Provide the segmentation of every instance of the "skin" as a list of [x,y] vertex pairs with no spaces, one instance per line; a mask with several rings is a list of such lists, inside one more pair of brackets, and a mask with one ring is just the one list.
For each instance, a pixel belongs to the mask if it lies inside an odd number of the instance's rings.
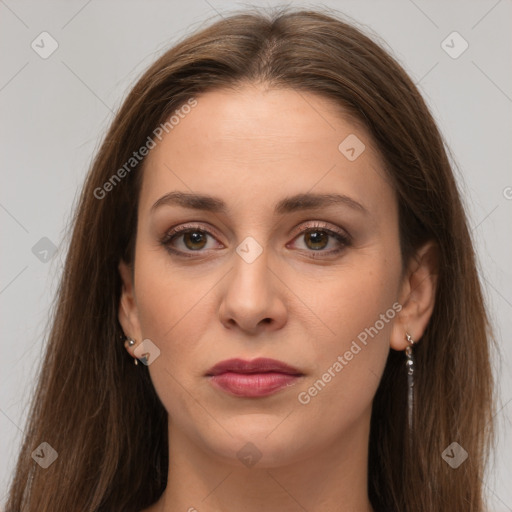
[[[419,342],[432,312],[435,286],[435,247],[427,243],[410,262],[402,262],[399,247],[397,199],[366,130],[351,121],[330,101],[310,93],[271,89],[263,85],[246,84],[235,90],[217,90],[197,97],[198,105],[151,150],[146,160],[139,206],[134,270],[123,262],[118,266],[124,283],[118,316],[125,333],[138,342],[127,350],[133,358],[141,340],[150,339],[161,353],[148,367],[155,388],[169,415],[169,481],[163,496],[147,511],[234,511],[372,511],[367,494],[367,460],[371,406],[390,349],[405,350],[407,332]],[[278,359],[299,369],[304,374],[295,384],[265,398],[236,398],[212,386],[205,374],[216,362],[237,357],[250,360],[260,356]],[[351,360],[306,406],[298,401],[298,394],[309,389],[348,350],[358,334],[374,324],[396,302],[403,307]],[[274,203],[297,193],[337,193],[347,195],[365,208],[366,214],[345,205],[328,205],[317,209],[274,214]],[[213,213],[167,204],[150,213],[151,205],[171,190],[217,196],[227,204],[227,213]],[[172,247],[193,256],[189,258],[170,254],[160,240],[171,228],[192,223],[212,234],[195,240],[179,234]],[[337,147],[350,134],[355,134],[367,147],[355,161],[349,161]],[[248,235],[256,240],[264,252],[249,264],[235,250]],[[247,467],[236,453],[250,441],[262,456],[254,466]],[[349,233],[353,241],[347,246],[340,245],[334,237],[321,238],[323,228]],[[320,245],[302,232],[314,222],[322,223]],[[342,247],[337,255],[328,252]]]

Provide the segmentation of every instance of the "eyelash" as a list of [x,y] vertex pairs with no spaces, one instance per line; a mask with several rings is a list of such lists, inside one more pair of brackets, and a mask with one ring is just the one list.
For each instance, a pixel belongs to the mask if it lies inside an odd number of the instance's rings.
[[[294,240],[300,236],[310,232],[320,231],[325,233],[329,236],[335,238],[342,246],[337,249],[328,251],[320,250],[308,250],[305,252],[312,253],[310,257],[314,259],[334,255],[339,253],[351,245],[351,237],[347,234],[330,229],[319,222],[309,225],[294,236]],[[193,252],[202,253],[202,250],[185,252],[177,250],[171,247],[170,243],[175,239],[187,233],[197,232],[214,237],[212,233],[198,225],[183,225],[172,229],[165,234],[160,240],[160,244],[164,246],[167,251],[174,255],[187,258],[194,257]]]

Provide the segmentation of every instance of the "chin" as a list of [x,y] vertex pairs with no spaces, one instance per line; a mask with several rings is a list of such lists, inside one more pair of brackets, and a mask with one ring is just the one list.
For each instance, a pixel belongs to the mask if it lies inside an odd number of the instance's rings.
[[205,440],[212,451],[226,463],[236,467],[259,468],[269,468],[285,466],[305,457],[308,442],[307,438],[303,438],[299,435],[300,429],[296,432],[288,424],[280,423],[286,415],[279,419],[273,418],[270,429],[268,421],[258,422],[257,415],[248,415],[240,420],[235,428],[231,424],[227,429],[232,437],[227,434],[222,439]]

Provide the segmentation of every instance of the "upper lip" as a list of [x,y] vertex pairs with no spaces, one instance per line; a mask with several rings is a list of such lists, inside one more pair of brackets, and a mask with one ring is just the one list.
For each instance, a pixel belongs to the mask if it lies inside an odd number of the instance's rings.
[[297,369],[283,362],[274,359],[264,358],[259,358],[249,361],[238,359],[231,359],[219,362],[215,365],[207,372],[206,376],[213,376],[228,372],[249,374],[252,373],[257,373],[276,372],[293,375],[302,375],[302,373]]

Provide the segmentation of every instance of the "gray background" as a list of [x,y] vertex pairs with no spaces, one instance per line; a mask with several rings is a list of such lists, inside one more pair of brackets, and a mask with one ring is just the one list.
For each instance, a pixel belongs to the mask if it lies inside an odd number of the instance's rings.
[[[159,1],[99,1],[65,2],[0,0],[0,142],[2,155],[0,201],[1,240],[0,293],[1,320],[0,397],[0,504],[20,445],[35,373],[42,353],[47,318],[66,251],[65,232],[73,205],[91,160],[117,107],[142,71],[171,44],[212,19],[244,7],[242,3],[215,0]],[[419,86],[439,124],[460,170],[456,172],[467,206],[481,269],[481,274],[501,352],[494,357],[499,388],[498,445],[486,485],[491,511],[512,511],[512,427],[512,351],[510,341],[512,310],[511,238],[512,190],[511,156],[512,130],[512,4],[511,0],[435,2],[404,0],[400,1],[347,1],[293,4],[304,6],[324,5],[335,8],[364,25],[398,59]],[[43,30],[49,32],[60,46],[48,59],[42,59],[30,46]],[[446,53],[440,43],[455,30],[470,44],[467,50],[455,60]],[[249,5],[276,5],[280,2],[253,2]]]

